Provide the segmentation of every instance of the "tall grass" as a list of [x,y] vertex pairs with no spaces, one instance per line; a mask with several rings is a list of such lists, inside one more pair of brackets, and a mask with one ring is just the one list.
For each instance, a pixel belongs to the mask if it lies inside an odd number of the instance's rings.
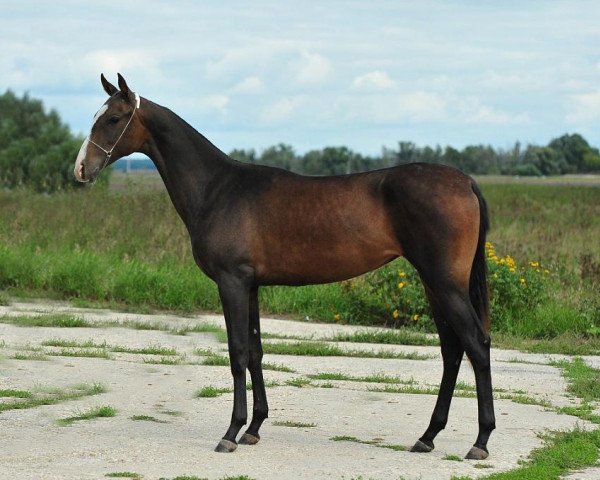
[[[91,188],[81,191],[43,195],[22,191],[0,193],[0,288],[14,293],[114,303],[141,308],[157,308],[190,311],[200,310],[219,311],[221,307],[214,283],[201,273],[193,261],[188,235],[164,190],[125,190],[117,192]],[[540,261],[552,271],[547,300],[534,309],[510,313],[509,323],[505,318],[494,326],[510,333],[535,338],[546,338],[570,332],[583,335],[600,334],[600,300],[596,293],[600,283],[600,188],[484,184],[483,190],[489,204],[492,222],[491,240],[502,254],[510,254],[519,262]],[[330,321],[338,320],[353,323],[394,325],[399,323],[388,306],[361,287],[365,282],[357,281],[354,289],[343,283],[295,288],[275,287],[261,289],[261,306],[265,312]]]

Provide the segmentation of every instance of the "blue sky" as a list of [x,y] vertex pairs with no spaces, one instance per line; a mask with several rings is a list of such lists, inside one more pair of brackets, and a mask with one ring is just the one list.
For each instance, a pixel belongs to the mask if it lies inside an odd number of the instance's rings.
[[92,117],[105,98],[99,82],[101,71],[115,83],[117,70],[139,94],[174,110],[226,152],[235,147],[260,149],[279,142],[290,143],[300,152],[329,145],[345,145],[365,154],[379,154],[382,146],[395,147],[399,140],[410,140],[422,145],[449,144],[457,147],[480,143],[509,148],[516,141],[543,144],[565,132],[581,132],[593,145],[600,146],[600,2],[588,1],[326,1],[140,1],[35,1],[2,2],[0,21],[0,92],[7,88],[43,99],[46,105],[56,109],[75,132],[88,133]]

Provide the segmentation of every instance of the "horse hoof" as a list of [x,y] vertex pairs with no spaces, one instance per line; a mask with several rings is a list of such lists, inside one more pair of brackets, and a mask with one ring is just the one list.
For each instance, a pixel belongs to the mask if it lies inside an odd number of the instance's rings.
[[254,445],[259,442],[260,438],[261,437],[257,434],[255,435],[245,432],[239,440],[237,444],[246,445]]
[[215,452],[225,453],[229,453],[235,451],[237,447],[237,443],[224,439],[222,439],[219,443],[215,449]]
[[429,445],[420,440],[417,440],[417,441],[411,449],[410,451],[412,452],[421,453],[427,453],[431,452],[434,448],[433,442]]
[[474,460],[482,460],[486,459],[489,455],[489,452],[484,447],[483,449],[475,446],[473,446],[466,456],[465,459]]

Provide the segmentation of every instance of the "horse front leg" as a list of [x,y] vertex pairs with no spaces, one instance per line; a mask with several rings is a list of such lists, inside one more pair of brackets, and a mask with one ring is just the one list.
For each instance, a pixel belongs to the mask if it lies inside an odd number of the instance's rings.
[[222,303],[226,323],[231,371],[234,385],[234,402],[230,426],[224,436],[215,449],[218,452],[233,452],[237,447],[236,437],[242,427],[247,421],[246,372],[249,360],[249,346],[248,342],[249,324],[249,295],[250,289],[242,279],[227,277],[218,282],[219,293]]
[[255,287],[250,293],[249,330],[249,362],[248,369],[251,376],[253,391],[253,413],[251,422],[247,430],[239,440],[239,444],[254,445],[260,440],[259,430],[263,422],[268,416],[268,405],[262,369],[262,363],[263,353],[261,341],[260,320],[258,298],[258,291]]

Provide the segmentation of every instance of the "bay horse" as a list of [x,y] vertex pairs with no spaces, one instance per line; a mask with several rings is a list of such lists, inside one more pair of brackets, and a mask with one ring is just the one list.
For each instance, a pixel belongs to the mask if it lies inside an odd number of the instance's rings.
[[[301,176],[284,170],[234,161],[173,112],[133,92],[119,73],[117,89],[101,74],[101,82],[109,98],[94,117],[93,125],[77,156],[74,173],[79,182],[93,181],[102,169],[124,155],[139,151],[150,157],[160,173],[169,195],[190,236],[194,259],[201,270],[217,284],[226,323],[231,371],[234,385],[234,402],[230,425],[215,451],[232,453],[239,444],[255,444],[260,440],[259,429],[269,413],[261,363],[263,355],[260,332],[258,290],[263,285],[304,285],[339,281],[367,273],[403,255],[415,268],[422,279],[439,335],[443,360],[443,373],[437,401],[427,430],[412,448],[412,452],[431,452],[434,438],[445,427],[461,361],[465,352],[474,370],[478,403],[478,436],[466,459],[482,459],[488,457],[487,442],[495,426],[490,365],[489,313],[484,245],[489,218],[485,201],[474,179],[448,166],[415,163],[365,173],[320,177]],[[237,443],[238,431],[247,423],[246,369],[251,375],[253,394],[252,421]]]

